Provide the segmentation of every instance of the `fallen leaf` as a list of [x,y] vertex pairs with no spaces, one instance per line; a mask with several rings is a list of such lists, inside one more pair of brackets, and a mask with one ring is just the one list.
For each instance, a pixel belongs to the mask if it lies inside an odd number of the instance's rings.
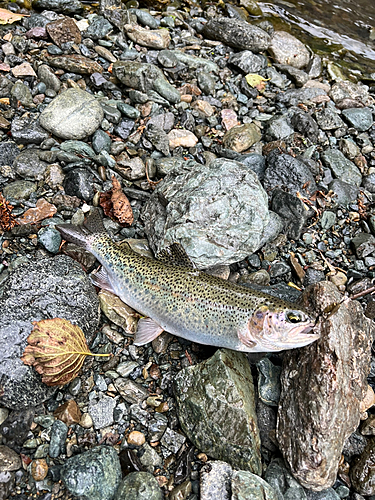
[[2,25],[7,24],[11,24],[16,21],[20,20],[24,17],[29,17],[29,15],[24,14],[20,14],[14,13],[6,9],[4,9],[0,8],[0,24]]
[[0,230],[6,231],[10,231],[14,226],[18,224],[11,212],[13,211],[13,206],[6,200],[4,196],[0,192]]
[[91,353],[88,347],[82,330],[67,320],[59,318],[55,318],[33,322],[34,328],[27,339],[28,343],[21,358],[24,364],[35,367],[36,371],[42,376],[42,382],[49,386],[64,385],[68,383],[76,377],[83,364],[86,356],[108,356],[108,354],[95,354]]
[[262,77],[261,75],[248,73],[245,77],[245,78],[247,82],[251,87],[256,88],[261,92],[265,89],[266,84],[265,82],[269,80]]
[[112,175],[112,198],[113,208],[114,214],[120,223],[130,225],[134,222],[134,218],[131,206],[129,200],[123,192],[120,184],[116,177]]

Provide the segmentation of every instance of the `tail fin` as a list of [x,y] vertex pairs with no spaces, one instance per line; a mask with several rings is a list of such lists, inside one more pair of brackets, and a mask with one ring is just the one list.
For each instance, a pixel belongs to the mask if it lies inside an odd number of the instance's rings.
[[57,225],[56,228],[61,234],[64,239],[79,246],[89,249],[89,244],[88,239],[91,235],[98,234],[103,234],[108,235],[105,229],[101,218],[98,209],[94,209],[84,222],[83,225],[77,226],[70,224],[65,224]]

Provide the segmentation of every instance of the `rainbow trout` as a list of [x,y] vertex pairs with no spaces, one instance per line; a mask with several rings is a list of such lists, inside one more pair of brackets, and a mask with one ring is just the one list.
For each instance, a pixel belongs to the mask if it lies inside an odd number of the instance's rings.
[[[139,321],[134,341],[135,345],[143,345],[153,340],[165,330],[175,335],[198,343],[222,347],[245,352],[265,352],[278,351],[305,346],[316,340],[319,336],[313,332],[314,321],[308,314],[289,303],[266,294],[248,289],[207,274],[190,266],[175,265],[143,256],[135,252],[128,246],[119,246],[111,240],[105,230],[98,211],[94,211],[81,226],[66,224],[57,226],[64,239],[85,248],[93,254],[102,265],[101,270],[91,276],[94,284],[119,296],[124,302],[144,316]],[[160,256],[165,259],[166,255],[175,253],[176,248],[183,250],[180,246],[172,245],[175,251],[167,250]]]

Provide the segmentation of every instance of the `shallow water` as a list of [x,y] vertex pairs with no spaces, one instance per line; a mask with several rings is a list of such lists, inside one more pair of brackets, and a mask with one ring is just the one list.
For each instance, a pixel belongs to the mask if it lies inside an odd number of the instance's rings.
[[375,71],[375,0],[273,0],[258,3],[265,14],[271,18],[272,22],[278,24],[282,28],[284,23],[290,25],[293,33],[299,32],[304,39],[316,50],[323,52],[333,52],[339,60],[347,50],[354,55],[349,55],[349,59],[359,62],[370,72]]

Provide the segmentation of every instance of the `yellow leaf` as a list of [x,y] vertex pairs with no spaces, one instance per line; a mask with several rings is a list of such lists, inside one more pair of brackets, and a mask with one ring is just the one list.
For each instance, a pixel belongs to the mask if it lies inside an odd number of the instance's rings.
[[0,8],[0,24],[12,24],[12,23],[21,19],[24,17],[29,17],[29,15],[21,14],[14,13],[6,9],[4,9]]
[[265,82],[269,80],[264,78],[260,75],[256,74],[246,74],[245,78],[247,82],[251,87],[256,88],[260,91],[263,91],[265,88]]
[[24,364],[35,367],[36,371],[42,376],[42,382],[49,386],[61,385],[65,385],[75,378],[80,370],[87,355],[96,356],[108,356],[108,354],[94,354],[90,352],[86,342],[85,337],[81,329],[67,320],[59,318],[38,321],[33,323],[34,328],[27,339],[28,343],[21,358]]

